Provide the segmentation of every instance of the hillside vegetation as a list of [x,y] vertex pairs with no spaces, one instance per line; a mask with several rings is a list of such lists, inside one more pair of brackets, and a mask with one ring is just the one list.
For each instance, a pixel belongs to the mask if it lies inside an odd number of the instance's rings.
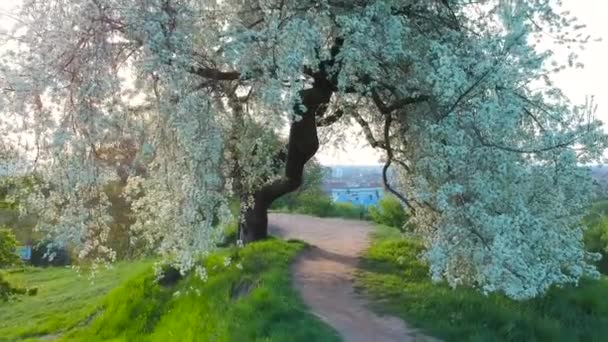
[[57,336],[66,331],[85,323],[101,309],[105,295],[125,281],[151,268],[151,262],[132,262],[130,263],[116,263],[112,269],[99,271],[93,280],[87,279],[87,273],[79,274],[73,269],[61,267],[19,269],[11,271],[0,271],[12,285],[25,288],[36,288],[38,293],[34,296],[24,296],[15,301],[4,303],[0,302],[0,341],[15,341],[27,338],[42,339],[46,336]]
[[119,264],[114,270],[100,273],[93,284],[79,278],[73,270],[52,268],[46,269],[31,269],[22,274],[10,274],[11,279],[26,284],[36,284],[40,289],[38,296],[0,306],[0,341],[13,341],[30,337],[35,340],[58,339],[66,341],[317,341],[339,341],[336,333],[309,314],[291,286],[289,266],[296,254],[305,247],[303,243],[271,240],[248,245],[240,249],[225,249],[208,257],[204,262],[207,272],[206,277],[197,277],[193,274],[165,286],[158,285],[149,263]]
[[608,274],[608,200],[596,202],[584,220],[585,225],[588,227],[584,236],[586,245],[588,250],[602,254],[602,258],[598,263],[599,270],[605,274]]
[[374,236],[373,243],[363,259],[357,281],[359,288],[376,299],[375,308],[379,311],[393,314],[436,336],[449,341],[606,341],[608,331],[608,278],[597,280],[582,279],[579,287],[570,286],[554,288],[541,298],[520,302],[512,300],[500,294],[485,295],[473,289],[461,288],[452,289],[445,284],[433,284],[428,275],[428,266],[417,258],[423,247],[412,235],[401,235],[393,228],[382,226]]

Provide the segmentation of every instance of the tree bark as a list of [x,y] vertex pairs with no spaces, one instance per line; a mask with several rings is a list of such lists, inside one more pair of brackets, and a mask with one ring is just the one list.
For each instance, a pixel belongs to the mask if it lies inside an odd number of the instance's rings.
[[295,108],[296,113],[301,116],[301,120],[292,122],[290,129],[284,175],[281,179],[264,186],[254,194],[254,205],[244,213],[244,221],[241,227],[241,240],[246,243],[261,240],[268,237],[268,210],[274,200],[285,194],[296,190],[302,184],[304,166],[315,154],[319,147],[319,143],[317,131],[316,117],[324,115],[335,88],[325,72],[321,72],[314,75],[314,80],[312,88],[302,90],[300,94],[301,100],[306,110],[301,110],[299,105]]

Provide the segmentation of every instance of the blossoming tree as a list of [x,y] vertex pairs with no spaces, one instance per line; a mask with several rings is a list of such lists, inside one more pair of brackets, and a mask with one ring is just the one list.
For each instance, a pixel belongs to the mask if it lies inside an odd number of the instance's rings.
[[[582,165],[600,159],[607,141],[588,104],[572,105],[550,81],[550,74],[564,68],[581,66],[573,53],[563,64],[553,62],[552,53],[534,45],[538,39],[576,47],[587,42],[577,21],[549,1],[374,0],[24,0],[13,16],[15,28],[1,37],[6,42],[0,68],[0,100],[5,134],[24,137],[49,185],[29,205],[42,217],[38,227],[59,240],[77,244],[81,257],[112,258],[113,252],[104,245],[111,221],[102,185],[118,176],[101,153],[124,141],[135,142],[137,154],[130,164],[146,165],[145,177],[132,171],[124,191],[137,218],[131,232],[186,270],[194,265],[195,256],[212,249],[221,234],[221,225],[229,218],[228,199],[239,196],[242,203],[242,239],[247,243],[267,237],[267,210],[275,199],[299,188],[305,163],[317,153],[320,134],[337,144],[345,126],[359,125],[370,145],[386,152],[385,185],[408,206],[427,248],[424,257],[434,279],[475,286],[486,292],[501,291],[516,299],[538,296],[552,284],[575,282],[582,276],[596,274],[591,264],[595,256],[583,251],[580,219],[590,199],[592,183]],[[400,184],[387,184],[387,168],[396,167]],[[289,127],[286,147],[278,138]]]

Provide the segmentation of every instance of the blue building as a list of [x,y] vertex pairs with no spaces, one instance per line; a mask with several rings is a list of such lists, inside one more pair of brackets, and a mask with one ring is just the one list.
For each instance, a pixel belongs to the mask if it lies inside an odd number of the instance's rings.
[[365,207],[377,204],[380,198],[382,198],[384,193],[384,189],[380,187],[369,187],[365,188],[335,188],[331,189],[331,197],[333,202],[342,203],[351,203],[354,205],[361,205]]
[[32,252],[32,247],[28,245],[29,246],[18,246],[17,249],[17,253],[23,261],[29,261],[31,260]]

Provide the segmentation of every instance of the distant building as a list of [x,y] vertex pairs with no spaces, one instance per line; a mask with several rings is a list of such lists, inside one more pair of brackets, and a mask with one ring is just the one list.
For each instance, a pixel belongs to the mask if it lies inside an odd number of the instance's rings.
[[377,203],[384,193],[384,189],[381,187],[362,187],[358,188],[333,188],[329,191],[333,202],[340,203],[350,203],[354,205],[360,205],[366,207],[377,204]]
[[344,173],[342,168],[338,167],[334,167],[332,168],[331,169],[331,176],[334,178],[339,178],[343,177]]
[[324,177],[323,188],[335,203],[350,203],[354,205],[367,207],[371,205],[375,205],[383,195],[384,190],[381,184],[382,174],[382,165],[338,165],[327,167],[332,171]]
[[17,247],[17,253],[23,261],[29,261],[31,260],[32,252],[32,247],[28,245],[29,246],[21,246]]

